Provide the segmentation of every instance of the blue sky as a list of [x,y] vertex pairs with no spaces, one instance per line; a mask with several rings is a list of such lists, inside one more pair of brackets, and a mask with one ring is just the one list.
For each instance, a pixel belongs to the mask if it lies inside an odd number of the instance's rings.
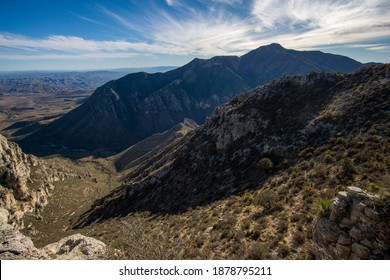
[[260,46],[276,42],[287,48],[302,50],[321,50],[325,52],[347,55],[362,62],[376,61],[383,62],[390,62],[390,1],[386,0],[180,0],[163,0],[159,1],[137,0],[86,1],[78,0],[0,0],[0,71],[29,70],[67,70],[102,69],[170,65],[181,65],[197,57],[206,58],[218,55],[241,55]]

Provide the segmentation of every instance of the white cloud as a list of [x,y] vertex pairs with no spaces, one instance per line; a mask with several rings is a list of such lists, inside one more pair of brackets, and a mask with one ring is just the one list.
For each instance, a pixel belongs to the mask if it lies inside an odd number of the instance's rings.
[[14,54],[6,55],[0,54],[0,59],[17,60],[78,60],[101,59],[106,59],[125,58],[134,57],[140,54],[135,53],[83,53],[81,54],[42,54],[32,55]]
[[306,1],[302,0],[290,0],[286,1],[278,0],[255,0],[253,6],[252,15],[256,18],[261,29],[280,30],[280,34],[276,38],[285,43],[290,47],[304,47],[317,46],[329,44],[342,44],[369,40],[390,35],[390,4],[386,1],[375,0],[371,1],[356,0],[342,1],[329,0],[325,1],[317,0]]
[[[390,4],[385,0],[293,0],[252,0],[250,14],[245,17],[228,13],[223,9],[211,9],[207,12],[201,12],[188,9],[185,17],[174,17],[161,10],[154,10],[145,16],[142,25],[133,26],[128,20],[120,23],[131,30],[136,30],[148,35],[148,40],[163,47],[170,46],[173,53],[206,55],[236,53],[240,53],[273,42],[278,42],[289,48],[305,49],[332,44],[347,44],[371,40],[390,36]],[[212,0],[213,3],[237,4],[238,0]],[[112,13],[112,17],[118,19],[118,15]]]
[[173,6],[174,5],[174,1],[172,0],[166,0],[167,5],[169,6]]
[[[174,6],[179,15],[171,15],[165,10],[154,6],[140,15],[119,14],[98,5],[101,12],[119,24],[124,32],[140,34],[139,41],[133,42],[125,40],[109,41],[87,40],[82,37],[54,35],[41,39],[25,37],[12,34],[0,34],[0,47],[8,48],[13,55],[2,54],[2,58],[17,59],[32,57],[36,59],[41,56],[50,59],[72,57],[119,57],[134,53],[193,55],[201,55],[206,56],[228,54],[241,54],[247,51],[272,42],[277,42],[288,48],[307,49],[337,45],[363,48],[372,51],[389,51],[389,46],[363,43],[380,38],[390,38],[390,2],[386,0],[274,0],[254,0],[245,8],[250,11],[245,14],[230,12],[222,8],[199,10],[184,5],[185,1],[167,0],[167,5]],[[211,0],[214,5],[241,6],[249,1],[235,0]],[[95,20],[87,18],[91,23]]]
[[136,43],[124,41],[105,41],[87,40],[80,37],[70,36],[53,35],[43,39],[36,39],[23,36],[10,34],[6,35],[0,35],[0,46],[8,48],[12,50],[27,50],[37,52],[44,52],[45,50],[50,51],[61,52],[80,55],[84,53],[86,55],[92,52],[99,53],[114,53],[127,52],[132,50],[136,51],[145,52],[158,53],[162,46],[144,43]]

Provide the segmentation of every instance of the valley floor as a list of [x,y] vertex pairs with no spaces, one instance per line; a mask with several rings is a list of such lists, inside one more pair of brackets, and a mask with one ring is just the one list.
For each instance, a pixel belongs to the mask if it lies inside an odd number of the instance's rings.
[[[86,158],[81,160],[72,160],[57,156],[43,158],[48,168],[54,168],[59,170],[59,174],[54,179],[56,187],[52,190],[48,205],[43,208],[38,217],[34,214],[26,214],[24,221],[26,228],[23,233],[31,237],[37,247],[42,247],[77,232],[72,230],[71,223],[75,221],[79,216],[90,208],[92,203],[97,199],[107,194],[113,189],[119,185],[113,164],[103,159]],[[31,179],[39,181],[39,177]]]

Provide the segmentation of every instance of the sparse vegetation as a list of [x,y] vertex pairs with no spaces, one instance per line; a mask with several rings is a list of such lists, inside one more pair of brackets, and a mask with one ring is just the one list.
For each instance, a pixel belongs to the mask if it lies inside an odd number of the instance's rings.
[[319,214],[324,217],[329,217],[331,204],[331,200],[327,199],[320,198],[318,202],[318,206]]
[[[61,196],[66,197],[68,202],[62,204],[54,215],[52,205],[45,210],[43,221],[27,219],[39,232],[33,237],[42,244],[59,233],[79,232],[95,237],[124,252],[125,258],[168,259],[260,259],[268,258],[295,259],[313,259],[312,222],[318,215],[329,217],[332,200],[339,191],[345,190],[349,186],[356,186],[375,193],[380,197],[374,207],[389,207],[389,201],[382,198],[389,192],[390,142],[387,136],[390,132],[388,117],[384,111],[388,94],[383,91],[369,91],[361,98],[338,91],[321,92],[321,96],[315,96],[313,103],[324,111],[308,117],[309,126],[303,121],[305,117],[297,103],[277,115],[275,106],[252,102],[229,113],[262,112],[262,120],[253,132],[248,132],[217,151],[215,139],[229,139],[228,129],[219,138],[218,121],[210,120],[208,133],[194,133],[185,144],[179,141],[167,152],[163,152],[150,158],[145,166],[137,166],[119,189],[113,194],[107,194],[120,185],[112,177],[112,173],[98,165],[87,167],[94,171],[91,177],[73,178],[60,184],[61,188],[56,188],[51,201],[58,204]],[[108,195],[106,200],[100,200],[102,207],[91,210],[90,223],[81,228],[70,229],[78,216],[88,210],[88,202],[79,209],[84,193],[91,201]],[[277,100],[293,96],[308,99],[306,92],[314,93],[306,88],[300,92],[293,82],[288,87],[288,96],[278,92],[279,83],[275,82],[273,90]],[[368,106],[379,111],[378,120],[372,121],[372,111],[365,111]],[[130,196],[134,183],[137,189],[143,190],[135,196]],[[322,118],[327,110],[332,113],[332,120]],[[244,124],[257,120],[257,115],[252,119],[245,119]],[[339,83],[347,83],[348,90],[353,90],[343,77]],[[320,97],[329,95],[329,99],[317,101]],[[329,74],[332,79],[338,79],[338,74]],[[269,121],[267,129],[263,128],[264,120]],[[268,157],[259,158],[259,152]],[[98,184],[91,182],[96,176]],[[275,105],[275,100],[265,100]],[[231,115],[223,115],[226,121]],[[85,164],[82,158],[77,164]],[[232,115],[238,119],[242,115]],[[146,184],[137,185],[138,181]]]
[[272,160],[266,157],[262,158],[261,158],[257,164],[257,169],[261,172],[259,173],[264,174],[268,171],[272,169],[274,165],[273,164]]
[[343,176],[348,178],[352,178],[352,175],[355,174],[356,171],[354,162],[353,161],[351,158],[347,157],[348,158],[344,158],[341,163],[341,173]]
[[254,203],[257,205],[259,205],[267,209],[270,209],[275,206],[275,204],[277,200],[277,195],[274,191],[270,190],[265,190],[259,192],[254,199]]

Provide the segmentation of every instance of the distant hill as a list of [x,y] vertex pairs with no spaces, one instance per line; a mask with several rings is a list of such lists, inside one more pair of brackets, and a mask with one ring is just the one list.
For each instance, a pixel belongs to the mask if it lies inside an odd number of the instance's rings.
[[127,173],[132,169],[146,162],[150,158],[157,155],[166,152],[166,148],[174,143],[178,141],[189,132],[193,130],[199,126],[196,123],[189,119],[185,119],[183,122],[164,132],[155,134],[139,142],[120,153],[112,157],[114,161],[116,167],[119,172],[126,171]]
[[59,93],[88,90],[89,91],[93,90],[107,82],[113,79],[117,79],[127,74],[142,71],[146,71],[150,73],[163,72],[176,68],[171,66],[161,66],[159,67],[133,68],[122,68],[106,70],[84,71],[74,71],[62,72],[58,71],[54,72],[40,71],[28,71],[6,72],[0,72],[0,93]]
[[165,131],[187,118],[193,119],[196,123],[203,123],[216,107],[228,101],[238,93],[249,90],[259,85],[281,77],[287,75],[308,73],[312,71],[341,72],[349,72],[360,68],[362,64],[347,57],[314,51],[298,51],[286,49],[276,43],[252,51],[240,57],[234,56],[220,56],[209,59],[195,59],[189,63],[177,69],[163,73],[150,74],[143,72],[131,74],[114,81],[109,82],[95,90],[85,103],[23,140],[20,144],[27,148],[47,143],[65,146],[69,148],[79,148],[90,150],[102,148],[120,151],[156,133]]

